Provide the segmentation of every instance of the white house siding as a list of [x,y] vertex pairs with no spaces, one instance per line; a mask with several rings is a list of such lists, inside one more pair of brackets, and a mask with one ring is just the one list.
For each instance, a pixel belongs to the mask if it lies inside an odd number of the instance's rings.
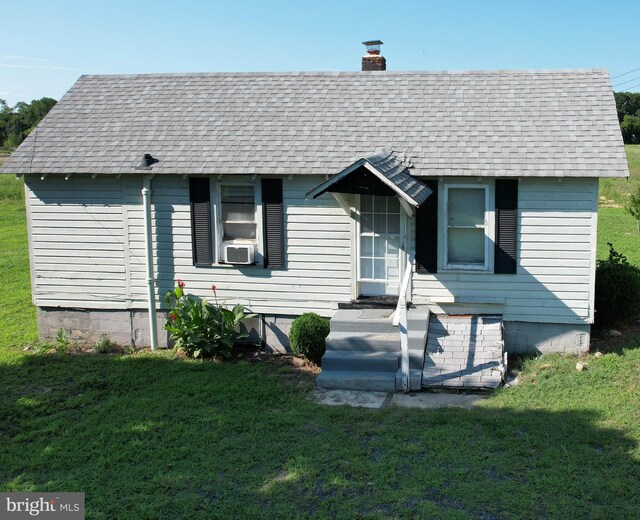
[[[192,261],[190,208],[187,179],[178,176],[157,176],[152,181],[152,204],[154,264],[159,302],[179,277],[185,282],[189,291],[199,296],[212,298],[211,284],[217,285],[218,299],[230,304],[242,303],[259,313],[292,315],[311,310],[330,317],[338,301],[349,301],[351,297],[351,220],[330,195],[308,202],[303,196],[325,177],[314,176],[283,179],[287,268],[283,270],[230,266],[194,267]],[[29,174],[27,178],[34,285],[34,304],[43,307],[73,307],[91,309],[146,308],[145,245],[140,175],[92,178],[74,174],[67,182],[60,176],[39,177]]]
[[88,176],[71,176],[67,182],[62,176],[40,178],[34,175],[27,175],[25,192],[27,200],[33,292],[34,303],[41,307],[74,307],[124,309],[127,305],[127,272],[125,260],[126,236],[124,232],[122,198],[122,182],[116,179],[103,177],[92,179]]
[[[518,235],[518,266],[516,274],[494,274],[490,272],[448,272],[443,269],[443,257],[439,259],[438,274],[415,273],[413,281],[413,303],[428,304],[437,312],[478,312],[503,314],[504,321],[579,324],[593,323],[593,293],[598,184],[597,179],[546,179],[524,179],[519,182]],[[439,183],[440,195],[439,223],[444,222],[442,190],[444,183],[470,183],[469,179],[446,179]],[[445,304],[445,302],[464,300],[477,302],[464,304]],[[442,246],[444,227],[440,225],[439,250]],[[491,182],[490,200],[493,200],[493,186]],[[488,299],[494,299],[494,303],[481,303]],[[493,242],[490,248],[490,258],[493,254]]]
[[[325,178],[320,176],[283,178],[287,270],[226,266],[196,267],[192,265],[191,230],[188,180],[176,175],[161,175],[152,180],[152,208],[155,267],[158,301],[179,277],[191,293],[212,298],[211,283],[217,286],[219,300],[247,305],[255,312],[273,315],[294,315],[311,310],[330,317],[338,304],[351,299],[353,221],[329,194],[308,202],[303,195]],[[55,174],[44,178],[27,174],[27,192],[34,302],[41,307],[100,309],[143,309],[147,308],[141,175],[116,177],[72,175],[68,181]],[[505,321],[580,324],[592,322],[593,278],[597,200],[597,179],[524,179],[519,184],[519,238],[518,274],[498,275],[488,272],[446,272],[441,266],[437,275],[414,273],[413,303],[430,305],[434,311],[503,313]],[[456,299],[478,300],[474,305],[446,304]],[[445,182],[478,183],[477,179],[449,179]],[[481,303],[488,298],[497,299],[504,304]]]
[[[329,316],[336,307],[336,301],[350,301],[351,251],[351,220],[330,196],[310,202],[304,199],[304,194],[324,179],[317,176],[283,180],[286,230],[287,270],[271,270],[258,267],[237,267],[229,266],[195,267],[192,263],[191,228],[188,180],[178,176],[156,176],[152,182],[152,213],[154,237],[154,267],[156,275],[159,301],[178,278],[186,282],[189,292],[212,299],[211,285],[216,284],[218,298],[230,304],[241,303],[250,307],[254,312],[274,314],[297,314],[307,311],[314,311]],[[130,275],[128,289],[132,308],[143,308],[147,306],[146,297],[144,227],[141,194],[141,178],[137,176],[122,180],[124,197],[125,230],[128,234],[128,267]]]

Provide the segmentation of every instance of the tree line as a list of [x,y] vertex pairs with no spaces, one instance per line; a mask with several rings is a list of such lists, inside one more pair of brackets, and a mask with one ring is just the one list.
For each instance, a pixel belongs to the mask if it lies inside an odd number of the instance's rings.
[[[56,103],[54,99],[46,97],[28,102],[19,102],[13,107],[8,106],[5,100],[0,99],[0,149],[12,151],[22,142]],[[627,144],[640,144],[640,93],[623,92],[614,93],[623,140]]]
[[640,93],[623,92],[614,93],[623,140],[627,144],[640,144]]
[[56,103],[55,99],[44,97],[40,99],[31,101],[30,103],[22,102],[18,102],[14,107],[10,107],[5,100],[0,99],[0,149],[11,151],[17,147],[29,134]]

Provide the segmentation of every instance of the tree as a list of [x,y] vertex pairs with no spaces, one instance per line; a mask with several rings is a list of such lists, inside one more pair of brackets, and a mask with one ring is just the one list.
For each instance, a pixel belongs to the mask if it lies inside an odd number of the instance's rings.
[[625,115],[636,116],[640,116],[640,93],[624,92],[614,93],[619,120],[622,124]]
[[640,144],[640,116],[625,115],[623,120],[621,124],[621,130],[623,138],[625,144]]
[[630,197],[625,206],[625,210],[637,220],[637,226],[638,234],[640,234],[640,184],[638,184],[631,194]]
[[4,100],[0,100],[0,147],[7,149],[14,149],[22,142],[56,103],[55,99],[45,97],[38,100],[33,100],[31,103],[19,102],[11,109]]

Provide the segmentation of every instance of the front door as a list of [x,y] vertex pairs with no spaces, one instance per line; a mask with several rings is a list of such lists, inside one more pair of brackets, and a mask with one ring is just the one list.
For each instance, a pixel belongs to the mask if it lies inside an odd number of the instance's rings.
[[358,276],[359,294],[363,296],[376,296],[389,295],[398,296],[400,281],[401,208],[398,199],[394,196],[382,196],[360,195],[360,222],[358,228],[359,241],[358,254]]

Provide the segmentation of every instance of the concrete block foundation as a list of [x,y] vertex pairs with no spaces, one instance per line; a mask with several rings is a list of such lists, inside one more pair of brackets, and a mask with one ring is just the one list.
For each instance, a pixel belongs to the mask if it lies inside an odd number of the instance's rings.
[[[128,310],[95,310],[40,307],[37,312],[40,339],[47,340],[55,338],[60,328],[64,328],[70,340],[87,343],[95,343],[104,336],[121,345],[132,345],[136,347],[150,347],[148,312],[140,309]],[[570,324],[535,323],[511,321],[504,321],[504,339],[506,351],[510,353],[538,353],[555,352],[571,354],[580,354],[588,351],[590,342],[590,325]],[[246,327],[250,335],[249,341],[262,342],[272,351],[286,352],[290,349],[288,337],[291,325],[296,316],[292,315],[262,315],[247,322]],[[166,312],[158,311],[158,339],[160,348],[169,346],[168,336],[163,327],[166,317]]]
[[[150,347],[150,341],[148,312],[144,310],[97,310],[38,307],[37,314],[40,340],[49,340],[55,338],[60,328],[64,328],[70,341],[93,344],[105,336],[120,345],[132,345],[136,347]],[[262,315],[246,321],[244,329],[249,335],[248,342],[262,342],[273,351],[286,352],[289,348],[288,334],[295,316],[285,316]],[[168,335],[164,328],[167,312],[157,311],[158,346],[164,348],[170,346]]]
[[590,325],[583,324],[532,323],[526,322],[504,321],[504,339],[506,351],[510,353],[547,353],[551,352],[571,354],[581,354],[588,352],[590,344]]
[[[106,336],[119,345],[132,345],[138,347],[149,347],[150,343],[148,311],[140,310],[93,310],[38,307],[37,314],[40,340],[47,340],[55,338],[60,328],[64,328],[70,341],[92,344]],[[168,337],[163,327],[166,317],[166,312],[157,312],[158,343],[161,348],[167,347]]]

